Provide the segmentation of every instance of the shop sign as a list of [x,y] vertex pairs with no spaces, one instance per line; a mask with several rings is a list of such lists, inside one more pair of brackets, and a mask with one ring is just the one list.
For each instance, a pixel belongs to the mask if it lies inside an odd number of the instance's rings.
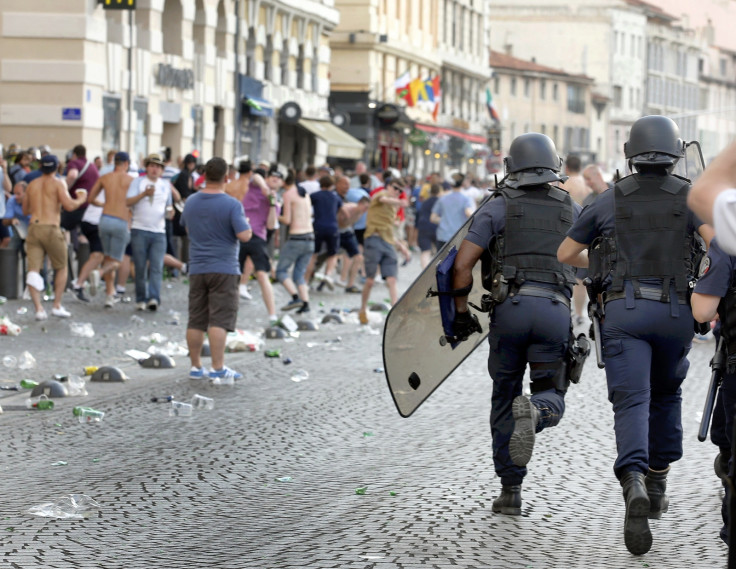
[[158,67],[158,71],[156,75],[156,80],[159,85],[165,87],[172,87],[184,90],[190,90],[194,88],[194,72],[190,69],[177,69],[170,65],[161,63]]

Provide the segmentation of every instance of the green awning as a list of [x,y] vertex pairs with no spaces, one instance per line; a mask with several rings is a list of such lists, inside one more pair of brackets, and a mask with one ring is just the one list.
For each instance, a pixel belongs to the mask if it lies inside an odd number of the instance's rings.
[[328,156],[342,158],[359,160],[363,158],[364,152],[365,144],[355,138],[345,131],[328,121],[323,121],[308,119],[300,119],[298,124],[313,134],[326,142],[328,146]]

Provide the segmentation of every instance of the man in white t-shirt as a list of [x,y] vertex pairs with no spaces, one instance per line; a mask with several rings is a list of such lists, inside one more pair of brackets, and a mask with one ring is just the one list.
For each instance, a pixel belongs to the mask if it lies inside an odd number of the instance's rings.
[[730,255],[736,255],[736,140],[723,150],[708,166],[692,187],[688,195],[688,205],[702,221],[713,226],[721,248]]
[[[159,154],[150,154],[145,161],[146,174],[132,181],[128,190],[126,203],[132,210],[131,236],[130,240],[135,273],[136,309],[156,311],[161,301],[160,291],[162,283],[164,259],[166,251],[166,241],[165,222],[166,216],[173,214],[171,186],[169,182],[161,178],[166,164]],[[148,264],[148,278],[146,278],[146,268]]]
[[299,185],[304,188],[309,195],[310,195],[320,190],[320,185],[317,179],[317,169],[312,164],[306,168],[305,173],[306,179]]

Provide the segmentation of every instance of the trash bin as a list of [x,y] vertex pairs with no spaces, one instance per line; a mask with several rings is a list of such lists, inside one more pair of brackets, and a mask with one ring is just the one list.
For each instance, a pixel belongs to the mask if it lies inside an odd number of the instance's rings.
[[0,295],[10,299],[18,299],[18,251],[14,248],[5,248],[0,250]]

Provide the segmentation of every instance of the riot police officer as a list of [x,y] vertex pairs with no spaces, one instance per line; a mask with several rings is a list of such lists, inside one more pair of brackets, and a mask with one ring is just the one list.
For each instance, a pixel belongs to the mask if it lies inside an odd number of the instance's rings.
[[716,335],[723,338],[723,346],[719,343],[717,349],[725,349],[726,364],[713,415],[711,427],[711,437],[713,442],[718,445],[721,451],[716,458],[715,464],[716,472],[722,479],[725,490],[722,506],[722,516],[724,523],[719,536],[728,544],[728,505],[730,498],[730,485],[726,482],[730,471],[731,449],[734,418],[734,410],[736,406],[736,258],[725,253],[718,244],[717,238],[712,240],[691,300],[693,315],[698,322],[709,322],[719,316],[720,330],[716,330]]
[[[491,293],[484,296],[484,308],[490,310],[489,352],[488,369],[493,381],[491,421],[494,468],[502,483],[501,495],[493,502],[493,512],[511,515],[521,515],[521,487],[532,452],[536,433],[558,424],[565,410],[565,394],[567,387],[565,358],[570,344],[571,328],[570,298],[575,280],[574,269],[557,261],[555,252],[580,210],[567,192],[551,184],[565,179],[559,175],[562,162],[551,139],[543,134],[528,133],[515,138],[505,159],[506,174],[495,195],[479,209],[457,254],[452,271],[456,312],[454,327],[456,337],[465,338],[477,325],[476,316],[468,310],[467,295],[473,282],[472,269],[482,259],[483,287]],[[523,379],[527,362],[530,366],[531,398],[522,395]]]
[[634,554],[646,554],[653,542],[647,519],[658,519],[667,510],[666,481],[671,463],[682,457],[681,394],[680,386],[686,375],[694,322],[687,297],[688,288],[695,273],[692,257],[694,234],[699,231],[709,240],[707,228],[687,209],[686,200],[690,181],[670,174],[674,166],[684,154],[685,147],[675,122],[664,116],[652,115],[636,120],[623,150],[633,174],[618,180],[612,191],[605,192],[581,213],[558,252],[558,260],[580,267],[588,267],[587,247],[594,244],[590,251],[602,252],[602,257],[590,253],[590,277],[597,277],[594,294],[599,295],[602,307],[601,333],[609,396],[614,412],[614,427],[618,452],[614,471],[621,484],[625,501],[624,539],[627,549]]

